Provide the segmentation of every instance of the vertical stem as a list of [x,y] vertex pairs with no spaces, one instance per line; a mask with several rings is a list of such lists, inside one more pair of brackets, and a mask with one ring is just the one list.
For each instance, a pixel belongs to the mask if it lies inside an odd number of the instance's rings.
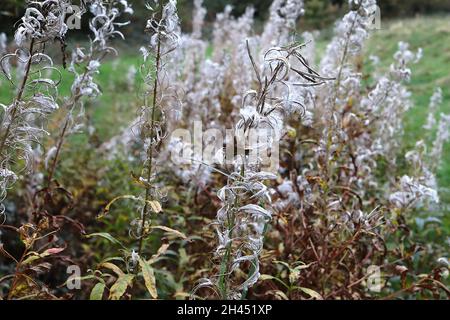
[[19,271],[29,251],[29,248],[31,248],[33,244],[31,244],[27,246],[26,245],[19,261],[17,262],[16,267],[14,273],[14,277],[10,288],[7,296],[7,300],[11,300],[13,296],[15,290],[17,286],[17,284],[19,277],[20,272]]
[[48,177],[47,182],[48,184],[47,186],[49,189],[53,178],[57,163],[58,159],[62,146],[64,142],[65,135],[67,131],[69,123],[69,115],[67,115],[65,123],[62,131],[59,138],[55,155],[53,159],[52,164],[50,168]]
[[[158,31],[157,45],[156,62],[156,72],[154,81],[153,96],[152,109],[150,127],[150,143],[149,147],[147,151],[147,183],[149,184],[151,179],[152,171],[152,167],[153,149],[152,143],[154,134],[154,125],[156,118],[156,113],[159,78],[159,74],[161,66],[161,40],[159,30]],[[150,198],[150,188],[151,187],[147,186],[145,197],[145,201],[142,216],[141,232],[139,242],[138,254],[141,255],[144,246],[145,228],[146,219],[147,219],[148,202]],[[163,8],[163,0],[160,0],[159,3],[160,8],[159,15],[162,20]]]
[[348,53],[350,38],[356,23],[356,16],[352,22],[348,34],[344,48],[343,54],[340,62],[339,69],[334,88],[333,98],[329,126],[327,136],[326,153],[326,157],[327,165],[325,169],[326,171],[326,177],[330,177],[330,168],[331,164],[330,155],[330,151],[332,143],[333,121],[333,116],[335,112],[336,106],[336,101],[338,94],[338,88],[339,88],[342,76],[343,66],[347,57]]
[[20,87],[16,98],[15,99],[13,103],[13,109],[12,111],[10,123],[8,125],[0,145],[0,154],[2,154],[4,148],[9,136],[11,129],[11,127],[15,119],[18,107],[17,106],[19,102],[22,98],[29,75],[29,74],[31,67],[33,55],[34,43],[35,39],[31,39],[29,50],[30,57],[29,58],[27,62],[25,73]]
[[218,285],[221,297],[222,300],[226,300],[228,295],[227,292],[226,282],[225,280],[228,273],[228,262],[231,252],[231,241],[229,245],[227,245],[226,251],[221,264],[219,272],[220,272],[219,277],[219,283]]
[[[229,242],[226,248],[226,251],[221,263],[219,273],[219,278],[218,285],[222,300],[226,300],[228,296],[226,281],[226,278],[229,272],[229,262],[231,254],[232,246],[232,232],[235,227],[236,223],[234,213],[234,211],[231,215],[228,209],[227,214],[227,220],[228,236]],[[241,173],[242,179],[245,174],[245,154],[242,159],[243,162],[241,168]],[[236,208],[239,206],[239,200],[236,194],[233,207]]]
[[[219,275],[218,287],[221,295],[221,299],[226,300],[228,296],[226,281],[226,278],[228,274],[229,266],[229,261],[231,253],[232,247],[232,234],[235,224],[234,222],[235,218],[233,213],[232,215],[228,210],[227,214],[227,218],[228,232],[229,243],[227,244],[226,251],[224,255],[220,266]],[[234,204],[237,206],[237,196]]]
[[[59,137],[59,140],[57,144],[57,149],[54,157],[49,171],[49,175],[47,179],[47,187],[49,188],[55,172],[58,160],[67,132],[69,128],[70,118],[72,111],[83,95],[77,89],[76,95],[72,95],[71,102],[67,106],[68,112],[63,128]],[[82,77],[81,82],[82,83],[84,82],[87,76],[89,71],[87,67],[93,59],[94,57],[93,49],[91,47],[90,57],[86,63],[86,67]],[[106,57],[106,53],[102,53],[104,54],[98,58],[99,63]]]

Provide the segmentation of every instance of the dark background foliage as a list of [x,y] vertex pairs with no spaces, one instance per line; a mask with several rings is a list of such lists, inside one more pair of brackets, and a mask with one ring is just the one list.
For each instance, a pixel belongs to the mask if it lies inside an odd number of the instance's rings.
[[[419,14],[428,14],[450,12],[450,1],[446,0],[379,0],[378,3],[381,9],[382,18],[391,18],[413,16]],[[328,26],[334,22],[338,16],[346,10],[347,0],[305,0],[306,17],[300,23],[304,29],[316,29]],[[204,4],[208,11],[207,21],[213,21],[216,14],[222,11],[226,5],[232,5],[234,9],[233,13],[237,16],[241,15],[248,6],[253,6],[256,11],[256,16],[259,20],[263,20],[267,15],[268,9],[272,1],[270,0],[205,0]],[[0,30],[7,30],[10,34],[13,30],[9,27],[18,20],[23,11],[26,0],[2,0],[0,3]],[[135,9],[133,20],[134,29],[128,31],[132,37],[135,30],[139,30],[139,35],[141,29],[137,29],[136,26],[140,25],[144,26],[149,13],[145,8],[145,1],[129,0]],[[190,14],[193,4],[193,0],[179,0],[179,10],[184,30],[189,30],[191,26]],[[80,0],[73,0],[76,5]]]

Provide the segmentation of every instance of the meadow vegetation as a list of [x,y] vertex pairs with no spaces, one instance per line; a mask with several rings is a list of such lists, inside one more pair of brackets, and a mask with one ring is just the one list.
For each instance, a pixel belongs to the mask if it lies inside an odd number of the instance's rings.
[[[192,20],[191,32],[181,32],[176,0],[148,1],[148,24],[142,32],[143,43],[128,42],[119,33],[134,13],[127,1],[89,1],[83,18],[89,19],[90,40],[71,39],[61,6],[71,1],[44,0],[31,4],[15,31],[15,40],[1,36],[0,145],[0,299],[449,299],[448,254],[450,223],[450,23],[447,15],[381,20],[381,30],[372,29],[370,11],[376,0],[349,1],[349,9],[333,26],[307,33],[297,28],[308,15],[302,0],[274,0],[263,26],[255,27],[254,10],[250,8],[235,18],[230,6],[217,16],[210,32],[204,32],[206,11],[201,0],[194,1],[192,11],[179,14]],[[172,135],[179,128],[191,131],[196,121],[219,135],[229,129],[246,140],[243,154],[233,149],[232,162],[208,162],[191,150],[192,144]],[[254,148],[276,155],[280,166],[270,171],[261,159],[248,156]],[[270,133],[268,138],[254,146],[249,138],[255,129]],[[373,288],[373,267],[378,268],[379,290]],[[173,162],[173,154],[183,154],[183,162]],[[220,157],[229,150],[224,147],[213,154]],[[202,148],[213,142],[205,140]]]

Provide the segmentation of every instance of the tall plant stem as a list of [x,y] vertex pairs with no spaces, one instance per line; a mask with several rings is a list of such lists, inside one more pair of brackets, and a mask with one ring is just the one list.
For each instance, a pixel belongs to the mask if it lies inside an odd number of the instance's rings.
[[[158,30],[157,44],[156,63],[155,77],[154,81],[153,94],[152,109],[150,123],[150,143],[149,147],[147,151],[147,184],[150,184],[151,177],[153,168],[152,164],[153,152],[153,145],[152,147],[154,132],[154,124],[156,120],[156,110],[158,97],[159,81],[159,76],[161,65],[161,40],[160,35]],[[150,187],[147,185],[145,197],[145,202],[144,207],[142,213],[142,219],[141,230],[139,240],[138,254],[141,255],[144,246],[145,228],[146,219],[147,219],[148,202],[150,199]],[[162,20],[163,8],[163,1],[161,0],[159,2],[160,9],[159,14]]]
[[228,274],[229,266],[229,259],[231,254],[232,246],[231,238],[232,236],[232,231],[234,228],[234,215],[230,215],[228,211],[227,216],[227,221],[229,230],[228,234],[230,241],[227,245],[226,250],[221,263],[219,273],[219,278],[218,285],[221,297],[221,299],[226,300],[228,295],[228,292],[226,282],[226,278]]
[[[228,237],[230,240],[226,247],[226,251],[223,257],[222,261],[220,265],[218,286],[221,295],[221,299],[227,300],[228,296],[228,292],[226,282],[226,277],[229,273],[229,263],[232,247],[232,234],[235,227],[235,218],[234,211],[231,215],[228,209],[227,213]],[[245,157],[243,157],[243,161],[241,169],[241,175],[243,179],[245,172]],[[237,194],[234,202],[234,206],[236,209],[239,205],[239,200]]]
[[356,23],[356,16],[352,22],[348,34],[344,48],[343,54],[340,62],[338,74],[336,78],[336,82],[334,86],[333,99],[332,103],[332,107],[330,111],[330,122],[327,135],[326,154],[326,159],[327,163],[326,170],[326,176],[331,178],[330,171],[331,162],[330,157],[330,151],[332,143],[332,133],[334,129],[332,122],[336,107],[336,100],[338,96],[338,90],[341,82],[342,76],[343,67],[345,62],[347,58],[350,42],[350,38]]
[[[8,125],[4,135],[1,141],[0,148],[0,154],[3,154],[3,150],[8,139],[11,129],[11,127],[14,122],[17,113],[18,105],[19,101],[22,99],[26,84],[27,83],[31,67],[33,56],[34,43],[35,39],[31,39],[29,50],[30,56],[27,62],[27,63],[24,76],[20,87],[17,95],[14,101],[13,106],[10,123]],[[3,163],[3,159],[2,157],[2,161]]]
[[[75,106],[78,102],[82,96],[82,95],[78,90],[75,95],[72,96],[71,102],[67,104],[68,113],[65,119],[65,122],[62,130],[59,136],[59,140],[58,140],[56,152],[51,164],[47,181],[47,188],[50,188],[50,185],[53,179],[54,174],[56,170],[57,164],[61,151],[63,145],[66,137],[67,132],[69,128],[70,120],[70,116]],[[84,81],[88,73],[87,66],[81,79],[81,83]],[[91,54],[86,64],[88,66],[93,59],[93,54],[91,50]],[[104,54],[97,60],[101,61],[105,58],[106,54]]]
[[70,118],[68,114],[67,116],[63,128],[59,137],[59,140],[56,148],[56,152],[51,165],[47,181],[47,187],[50,188],[51,183],[53,179],[54,173],[56,169],[57,162],[59,157],[62,146],[63,145],[66,133],[69,126]]

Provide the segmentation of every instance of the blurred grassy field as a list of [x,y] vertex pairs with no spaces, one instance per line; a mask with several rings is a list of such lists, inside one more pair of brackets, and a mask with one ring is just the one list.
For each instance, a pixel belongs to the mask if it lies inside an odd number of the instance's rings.
[[[135,85],[130,86],[127,76],[130,67],[134,65],[137,70],[139,68],[140,60],[140,56],[128,53],[116,58],[107,60],[100,68],[100,72],[96,77],[95,81],[99,86],[102,93],[98,98],[86,102],[85,107],[89,120],[90,124],[94,126],[101,141],[106,141],[117,133],[134,119],[139,106],[140,101],[137,91],[131,88]],[[58,91],[59,97],[63,99],[70,96],[71,86],[75,75],[59,67],[62,75],[62,80],[58,87]],[[3,76],[0,81],[1,86],[0,93],[0,103],[7,104],[13,99],[14,93],[14,88]],[[50,131],[58,121],[50,121],[49,126]],[[58,113],[54,118],[59,119]],[[55,58],[55,64],[58,64]],[[137,78],[135,83],[138,83]]]
[[[406,149],[412,149],[417,141],[424,138],[424,126],[428,113],[429,100],[436,87],[441,87],[443,94],[443,102],[439,111],[450,115],[450,16],[441,16],[439,17],[423,17],[382,23],[382,29],[374,33],[369,43],[367,57],[371,54],[379,56],[383,65],[387,68],[392,61],[391,57],[397,49],[398,40],[409,42],[412,49],[422,48],[424,56],[421,61],[411,67],[412,73],[411,83],[407,86],[411,92],[414,105],[407,115],[404,121],[405,126],[404,145]],[[450,145],[448,142],[444,149],[439,170],[437,175],[440,188],[441,206],[440,214],[443,221],[444,230],[450,231]],[[431,147],[432,139],[425,139]]]
[[[443,94],[443,102],[439,111],[450,115],[450,16],[441,16],[439,17],[423,17],[382,23],[382,29],[373,33],[368,49],[369,53],[379,56],[383,65],[387,67],[391,62],[391,57],[397,49],[398,40],[409,42],[412,49],[422,48],[424,56],[420,62],[412,66],[412,75],[411,82],[408,87],[412,94],[414,106],[408,113],[404,121],[405,127],[405,147],[412,149],[417,141],[424,138],[424,126],[428,113],[429,100],[436,87],[441,87]],[[437,174],[442,204],[441,214],[445,230],[450,231],[450,146],[448,142],[444,149],[441,162],[441,166]],[[429,146],[432,141],[428,140]]]
[[[413,147],[416,141],[422,138],[424,125],[427,117],[429,100],[436,87],[441,87],[443,94],[443,102],[440,111],[450,115],[450,15],[441,17],[425,17],[382,23],[382,30],[376,31],[371,38],[367,56],[373,53],[381,58],[382,64],[386,67],[390,64],[392,56],[397,49],[398,40],[409,42],[412,49],[423,48],[424,57],[420,62],[412,66],[412,77],[409,86],[415,106],[408,114],[405,120],[405,141],[407,146]],[[439,172],[439,181],[443,187],[450,188],[450,148],[448,144],[444,150],[441,168]],[[446,198],[450,201],[450,192]]]
[[[405,120],[405,146],[412,148],[417,140],[423,137],[422,127],[427,117],[429,99],[437,85],[443,89],[444,101],[440,111],[450,114],[450,16],[434,16],[388,21],[382,21],[381,30],[373,31],[366,51],[364,69],[369,63],[368,59],[369,55],[375,55],[380,58],[382,68],[387,69],[392,61],[392,56],[397,49],[397,42],[402,41],[410,42],[412,49],[423,48],[424,58],[417,64],[412,66],[412,80],[409,85],[414,103],[414,107],[408,114]],[[100,141],[105,141],[119,132],[135,117],[140,105],[138,94],[136,90],[129,90],[127,74],[132,64],[139,70],[140,58],[137,48],[123,46],[119,58],[104,63],[98,76],[98,81],[104,94],[95,101],[88,103],[86,107],[91,123],[96,129]],[[441,195],[444,203],[450,204],[450,144],[444,148],[442,164],[438,174],[439,182],[444,191]],[[60,96],[67,96],[70,91],[70,87],[73,77],[68,71],[63,71],[63,80],[60,86]],[[2,79],[0,94],[0,103],[6,104],[12,97],[13,91],[6,81]],[[317,43],[318,52],[322,53],[329,40],[332,30],[324,30]],[[449,218],[445,218],[445,224],[449,225]]]
[[[393,60],[392,56],[397,50],[399,41],[409,42],[411,50],[423,49],[423,57],[420,62],[411,66],[412,77],[408,87],[412,94],[413,107],[408,113],[404,120],[405,129],[404,142],[405,150],[412,149],[417,141],[425,138],[423,129],[428,113],[429,100],[436,87],[441,87],[443,94],[443,102],[439,111],[450,115],[450,16],[426,16],[406,19],[386,21],[382,19],[381,30],[372,31],[365,54],[364,69],[370,68],[369,56],[374,55],[380,57],[380,67],[387,71]],[[444,211],[449,212],[450,196],[450,147],[448,143],[444,148],[442,163],[438,173],[438,179],[441,190],[441,195]],[[331,30],[325,30],[317,42],[318,53],[323,52],[331,36]],[[449,214],[443,214],[447,230],[450,230],[450,219]],[[430,145],[432,141],[425,139]]]

